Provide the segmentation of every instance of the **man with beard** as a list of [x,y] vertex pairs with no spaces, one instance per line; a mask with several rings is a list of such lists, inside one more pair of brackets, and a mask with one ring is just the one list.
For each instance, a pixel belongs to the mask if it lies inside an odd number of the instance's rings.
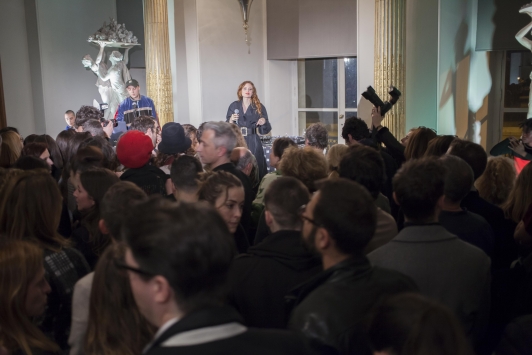
[[321,256],[324,271],[306,283],[295,289],[288,298],[295,306],[290,319],[289,328],[300,332],[308,338],[314,348],[321,353],[341,353],[372,354],[364,338],[363,320],[372,306],[382,298],[390,295],[417,290],[415,283],[410,279],[399,272],[373,267],[364,255],[364,249],[375,232],[377,217],[376,207],[368,191],[357,183],[345,179],[325,180],[312,198],[301,216],[303,220],[302,236],[306,245]]

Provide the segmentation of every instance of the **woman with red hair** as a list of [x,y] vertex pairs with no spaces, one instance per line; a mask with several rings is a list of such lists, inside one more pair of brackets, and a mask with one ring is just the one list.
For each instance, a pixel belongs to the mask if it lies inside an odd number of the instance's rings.
[[226,117],[226,122],[234,123],[239,126],[249,149],[255,157],[257,161],[259,169],[259,182],[267,172],[267,166],[261,141],[258,134],[265,135],[271,131],[271,127],[265,107],[261,103],[258,97],[254,84],[250,81],[245,81],[239,85],[237,92],[238,100],[231,103],[228,109]]

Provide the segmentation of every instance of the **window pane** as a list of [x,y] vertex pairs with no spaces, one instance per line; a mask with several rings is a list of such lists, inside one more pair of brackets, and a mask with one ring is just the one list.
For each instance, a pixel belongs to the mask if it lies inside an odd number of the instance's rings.
[[345,72],[345,108],[357,108],[357,58],[344,58]]
[[531,81],[530,76],[532,69],[532,55],[530,51],[508,51],[506,55],[506,64],[505,97],[504,108],[528,108],[528,105],[530,86]]
[[326,126],[328,133],[329,146],[331,146],[338,143],[338,112],[299,112],[299,135],[303,137],[307,127],[314,123],[321,122]]
[[519,138],[521,135],[522,130],[518,125],[527,119],[527,112],[505,112],[503,116],[503,125],[502,138],[503,140],[511,136]]
[[298,61],[298,78],[299,108],[338,108],[337,63],[337,59],[308,59],[303,61]]

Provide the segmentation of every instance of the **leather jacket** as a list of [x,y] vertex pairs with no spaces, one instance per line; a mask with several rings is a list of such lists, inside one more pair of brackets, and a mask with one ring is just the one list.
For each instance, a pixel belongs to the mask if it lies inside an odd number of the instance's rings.
[[363,335],[364,321],[370,309],[384,297],[404,292],[418,292],[417,286],[411,279],[398,272],[371,266],[367,258],[362,256],[349,258],[324,271],[308,282],[294,289],[286,298],[289,309],[295,307],[290,317],[289,328],[300,332],[307,337],[313,347],[321,354],[372,354]]

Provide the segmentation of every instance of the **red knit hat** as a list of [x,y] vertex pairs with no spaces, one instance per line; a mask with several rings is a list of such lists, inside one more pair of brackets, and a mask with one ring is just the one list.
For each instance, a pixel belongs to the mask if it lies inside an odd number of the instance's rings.
[[153,148],[152,139],[140,131],[128,131],[119,138],[116,149],[117,159],[127,168],[139,168],[145,165],[149,160],[151,156]]

